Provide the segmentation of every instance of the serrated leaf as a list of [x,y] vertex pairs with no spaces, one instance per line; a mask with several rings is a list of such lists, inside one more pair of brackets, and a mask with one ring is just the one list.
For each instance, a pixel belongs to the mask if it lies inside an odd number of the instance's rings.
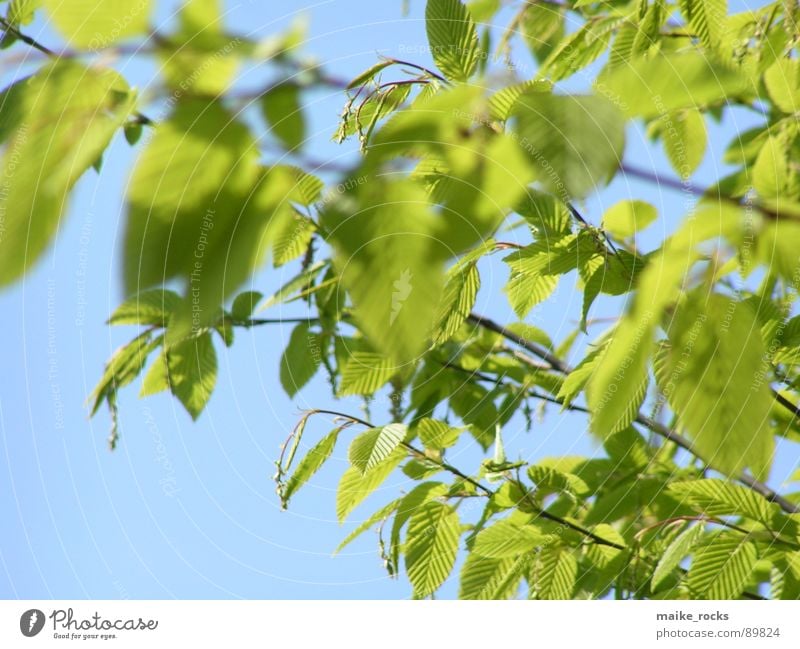
[[371,429],[361,434],[354,439],[349,448],[349,459],[352,465],[358,469],[362,474],[369,472],[388,458],[402,443],[407,433],[407,427],[400,423],[393,423],[388,425]]
[[332,554],[335,555],[339,553],[353,541],[370,528],[378,523],[386,520],[397,508],[402,499],[396,499],[378,510],[356,527],[337,547]]
[[472,548],[472,552],[484,557],[501,559],[503,558],[512,557],[532,551],[538,547],[546,546],[553,542],[553,536],[544,533],[538,528],[532,525],[520,525],[508,519],[503,519],[480,531],[475,538]]
[[402,498],[398,506],[391,530],[390,543],[390,555],[393,566],[397,569],[401,548],[400,536],[403,527],[412,515],[421,507],[428,502],[445,495],[448,490],[448,486],[440,482],[429,481],[420,483]]
[[669,577],[691,551],[702,536],[704,531],[703,525],[694,525],[681,532],[669,545],[664,551],[657,564],[651,579],[651,590],[655,592],[664,580]]
[[480,53],[476,29],[469,11],[460,0],[428,0],[425,15],[427,36],[433,58],[437,66],[449,80],[465,82],[473,73],[477,65]]
[[573,554],[566,548],[556,545],[552,545],[541,550],[533,564],[529,580],[532,595],[537,599],[548,600],[566,600],[572,598],[576,584],[578,569],[577,561]]
[[678,4],[681,13],[689,26],[704,45],[709,48],[715,48],[719,43],[727,14],[727,0],[679,0]]
[[137,294],[124,301],[113,313],[106,323],[112,325],[123,325],[128,324],[151,325],[161,327],[166,326],[172,313],[181,302],[182,298],[172,290],[152,289]]
[[407,456],[406,451],[402,448],[397,448],[386,460],[367,473],[363,474],[354,466],[348,467],[343,474],[338,486],[336,497],[336,506],[337,518],[341,524],[347,517],[359,504],[376,490]]
[[[669,332],[671,347],[669,353],[670,384],[662,387],[682,429],[693,439],[697,452],[719,470],[734,474],[749,466],[756,476],[766,476],[771,463],[774,443],[768,420],[772,405],[772,398],[764,378],[764,346],[754,314],[746,304],[736,302],[720,294],[707,294],[695,293],[677,312],[672,321]],[[691,349],[691,355],[686,356],[685,349]]]
[[416,424],[416,431],[425,448],[433,450],[442,450],[454,445],[458,440],[464,428],[454,428],[442,421],[429,418],[423,418]]
[[454,272],[449,273],[444,287],[441,304],[434,329],[433,343],[437,345],[444,344],[458,331],[471,311],[480,287],[480,277],[475,263],[471,263],[462,268],[456,268]]
[[687,577],[688,586],[693,596],[698,599],[709,599],[730,600],[740,595],[749,581],[751,573],[757,562],[757,551],[753,544],[734,537],[719,535],[698,549],[695,553]]
[[458,598],[464,600],[501,600],[510,598],[516,592],[529,560],[525,557],[516,558],[510,557],[499,559],[484,557],[474,553],[469,553],[461,571]]
[[730,516],[743,516],[762,523],[769,526],[776,511],[776,506],[751,489],[719,479],[704,479],[698,480],[676,482],[669,484],[669,490],[674,494],[709,516],[715,517]]
[[322,466],[332,453],[342,428],[335,428],[312,447],[299,463],[293,473],[279,492],[282,506],[285,510],[288,505],[290,499]]
[[461,529],[458,515],[454,509],[448,505],[435,501],[430,501],[419,508],[410,518],[408,527],[405,554],[405,563],[408,576],[417,597],[426,597],[436,591],[449,575],[455,563]]
[[349,357],[342,370],[341,381],[337,393],[339,397],[354,394],[361,394],[368,395],[373,393],[391,379],[398,369],[391,361],[384,356],[372,352],[354,351]]

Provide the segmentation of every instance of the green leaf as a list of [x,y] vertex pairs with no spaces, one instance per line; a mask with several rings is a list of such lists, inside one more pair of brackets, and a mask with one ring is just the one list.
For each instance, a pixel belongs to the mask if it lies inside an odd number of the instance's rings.
[[387,67],[394,64],[393,60],[386,59],[378,62],[357,76],[347,85],[346,90],[350,90],[355,89],[367,84],[374,79],[374,77]]
[[613,236],[620,239],[625,239],[635,235],[646,228],[657,219],[658,213],[656,207],[646,201],[638,200],[622,200],[611,207],[603,214],[602,226]]
[[389,381],[397,372],[398,368],[386,357],[372,352],[354,351],[350,355],[345,365],[342,369],[341,380],[337,393],[338,396],[345,396],[353,394],[359,394],[368,395],[372,394]]
[[480,278],[476,263],[472,262],[462,267],[457,266],[448,273],[434,330],[433,341],[434,345],[441,345],[448,341],[460,328],[473,308],[480,286]]
[[44,66],[33,75],[14,84],[5,90],[0,98],[0,139],[4,144],[0,165],[3,182],[0,211],[3,215],[3,230],[0,239],[0,286],[6,285],[20,277],[42,254],[57,231],[72,186],[98,159],[116,131],[128,118],[135,98],[121,76],[110,70],[97,67],[87,68],[75,62],[60,59]]
[[564,600],[572,598],[576,585],[578,569],[577,560],[569,550],[561,546],[553,545],[540,550],[532,567],[529,582],[531,589],[531,593],[536,599],[549,600]]
[[536,485],[537,493],[541,495],[562,491],[570,493],[574,495],[585,495],[589,493],[589,488],[583,480],[577,476],[573,474],[563,472],[551,467],[540,465],[531,465],[527,470],[529,478]]
[[663,581],[667,578],[678,568],[680,564],[692,550],[703,535],[704,529],[703,525],[694,525],[681,532],[669,545],[664,551],[657,564],[651,579],[651,591],[656,592]]
[[746,587],[757,561],[757,551],[753,544],[736,537],[725,535],[719,535],[712,538],[695,552],[688,574],[687,583],[694,598],[701,599],[729,600],[738,597]]
[[251,317],[255,311],[258,304],[263,298],[263,294],[257,291],[244,291],[236,296],[231,307],[231,316],[237,320],[245,320]]
[[611,102],[600,96],[579,96],[549,95],[538,92],[527,92],[519,97],[513,110],[521,146],[529,155],[539,171],[540,179],[563,199],[585,196],[598,185],[606,184],[614,175],[622,158],[624,146],[624,121],[620,112]]
[[613,33],[620,23],[620,18],[611,17],[591,21],[587,21],[576,30],[561,41],[551,52],[540,68],[539,75],[555,81],[567,78],[586,67],[599,58],[607,49]]
[[282,508],[287,508],[290,499],[322,466],[331,455],[335,447],[341,428],[335,428],[318,442],[302,459],[293,473],[287,481],[279,490]]
[[141,372],[149,355],[163,340],[163,336],[159,336],[154,339],[151,338],[151,332],[146,331],[130,342],[117,349],[106,364],[104,373],[90,397],[92,404],[91,416],[95,414],[105,399],[111,405],[115,399],[117,390],[132,382]]
[[321,350],[321,339],[319,333],[310,330],[309,323],[300,323],[292,331],[289,341],[280,361],[280,381],[287,394],[292,397],[313,378],[320,364]]
[[710,517],[736,516],[743,516],[762,523],[769,526],[776,511],[776,506],[751,489],[718,479],[697,480],[676,482],[670,484],[669,491]]
[[473,552],[468,555],[460,574],[459,599],[470,600],[501,600],[510,598],[517,590],[522,577],[529,561],[528,557],[496,559],[481,556]]
[[707,133],[703,114],[700,110],[691,108],[673,112],[666,116],[661,127],[661,136],[667,156],[674,170],[684,179],[690,177],[699,166],[704,158],[707,146]]
[[416,510],[428,502],[441,497],[447,493],[448,486],[440,482],[429,481],[420,483],[404,496],[400,502],[393,522],[390,539],[391,553],[391,560],[393,567],[397,568],[399,560],[399,554],[401,549],[400,536],[403,527]]
[[396,499],[375,512],[355,528],[337,547],[333,553],[334,556],[340,552],[352,542],[372,526],[384,521],[396,510],[402,499]]
[[782,131],[776,127],[776,135],[770,136],[759,152],[754,164],[751,169],[753,187],[762,199],[780,203],[790,197],[797,195],[800,184],[793,160],[793,145],[794,135],[793,130],[786,129]]
[[376,490],[407,456],[406,450],[400,447],[396,449],[384,462],[378,465],[372,470],[362,474],[360,470],[354,466],[348,467],[340,479],[336,497],[336,509],[338,522],[343,522],[356,506]]
[[405,555],[406,570],[416,597],[426,597],[436,591],[449,575],[455,563],[461,529],[458,515],[454,509],[448,505],[435,501],[430,501],[419,508],[411,517],[408,528]]
[[719,44],[727,15],[727,0],[679,0],[678,5],[684,18],[694,33],[706,47],[713,49]]
[[174,278],[181,278],[187,287],[191,313],[188,308],[184,319],[194,328],[210,324],[227,297],[246,280],[268,253],[267,247],[280,221],[292,218],[286,197],[296,182],[292,168],[276,166],[264,171],[258,164],[259,153],[255,141],[247,128],[235,120],[219,102],[194,99],[180,103],[171,117],[156,127],[156,132],[140,156],[129,185],[123,276],[129,293]]
[[669,380],[662,388],[682,428],[693,439],[696,449],[705,460],[718,469],[732,475],[748,466],[756,476],[766,476],[771,463],[774,441],[767,421],[773,404],[765,373],[765,351],[756,317],[747,304],[736,302],[720,294],[706,295],[704,290],[693,294],[673,318],[669,331],[671,345],[667,358]]
[[147,29],[153,4],[152,0],[39,0],[47,11],[54,25],[65,38],[70,47],[97,50],[106,49],[118,40],[143,33]]
[[162,351],[157,357],[144,377],[139,395],[141,397],[151,396],[161,392],[169,388],[169,377],[166,352]]
[[596,85],[610,96],[618,98],[622,110],[630,116],[649,118],[657,117],[678,109],[693,108],[717,103],[746,91],[749,83],[745,75],[733,68],[721,65],[697,52],[660,54],[654,57],[636,59],[625,65],[604,72],[599,77]]
[[296,84],[289,82],[279,84],[272,88],[262,96],[260,103],[263,114],[271,129],[272,134],[279,139],[286,149],[291,151],[300,147],[305,139],[305,123],[301,105],[300,90]]
[[503,519],[480,531],[475,538],[472,548],[472,552],[484,557],[499,559],[512,557],[532,551],[538,547],[546,546],[553,542],[553,537],[544,533],[536,527],[531,525],[520,525],[508,519]]
[[304,255],[308,249],[316,229],[314,222],[297,211],[293,209],[293,218],[284,220],[275,235],[275,242],[273,246],[274,266],[279,267]]
[[[246,42],[243,37],[231,37],[225,33],[223,5],[222,0],[186,0],[180,10],[178,31],[173,36],[160,38],[161,75],[180,97],[188,93],[195,96],[216,97],[222,95],[236,77],[239,50],[245,48]],[[285,43],[284,48],[291,49],[291,43]]]
[[472,18],[463,3],[458,0],[428,0],[425,15],[427,35],[434,61],[447,78],[454,81],[466,81],[473,73],[477,65],[480,54],[477,33]]
[[136,324],[162,327],[166,326],[172,313],[182,301],[181,297],[173,291],[160,289],[152,289],[136,294],[122,303],[113,313],[106,324],[115,325]]
[[558,398],[563,400],[565,406],[571,404],[575,398],[585,387],[589,380],[593,375],[598,364],[602,357],[604,346],[596,346],[588,352],[584,358],[569,374],[564,381],[557,395]]
[[797,59],[780,58],[764,73],[764,81],[770,97],[776,106],[784,113],[793,114],[800,110],[800,64]]
[[341,274],[341,282],[352,298],[355,319],[372,344],[398,363],[413,361],[424,348],[439,305],[443,283],[443,263],[449,252],[442,241],[436,238],[437,222],[430,210],[423,189],[411,181],[382,182],[376,179],[358,188],[360,208],[354,212],[343,210],[341,205],[324,213],[323,219],[331,234],[329,239],[336,252],[334,261]]
[[358,469],[362,474],[369,472],[388,458],[402,443],[407,433],[407,427],[400,423],[393,423],[388,425],[371,429],[361,434],[354,439],[349,448],[349,459],[352,465]]
[[537,60],[544,61],[562,39],[565,32],[565,12],[563,8],[544,3],[526,4],[520,22],[523,37],[530,51]]
[[196,420],[204,409],[216,384],[217,370],[217,359],[210,332],[205,332],[196,337],[189,338],[167,349],[169,386],[174,396],[178,398],[192,418]]
[[464,428],[455,428],[450,426],[444,422],[429,418],[423,418],[416,424],[416,431],[425,448],[432,450],[442,450],[453,446],[458,440]]

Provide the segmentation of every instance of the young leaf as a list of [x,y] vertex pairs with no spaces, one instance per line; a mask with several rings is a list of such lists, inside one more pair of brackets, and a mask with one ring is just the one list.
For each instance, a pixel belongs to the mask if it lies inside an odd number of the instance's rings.
[[406,425],[398,423],[395,423],[366,431],[354,439],[349,448],[349,459],[352,465],[358,469],[362,474],[369,472],[389,457],[403,441],[407,432]]
[[354,466],[349,467],[344,473],[339,483],[336,498],[336,509],[338,522],[343,522],[356,506],[376,490],[407,456],[406,450],[398,447],[385,461],[376,466],[373,470],[363,473]]
[[451,572],[455,562],[461,530],[458,514],[450,505],[431,500],[419,508],[411,517],[408,528],[405,555],[406,569],[416,597],[427,597],[438,589]]
[[639,200],[622,200],[611,207],[604,213],[602,224],[605,229],[616,238],[623,239],[633,236],[644,229],[658,217],[657,209],[652,204]]
[[712,599],[726,600],[735,598],[741,594],[749,580],[758,558],[755,545],[740,538],[726,535],[720,535],[711,539],[696,551],[688,573],[687,582],[693,597],[700,599]]
[[128,324],[149,325],[161,327],[166,327],[171,315],[183,299],[173,291],[161,289],[151,289],[137,294],[124,301],[113,313],[106,323],[113,325],[124,325]]
[[293,151],[301,146],[305,138],[305,122],[301,106],[300,91],[296,84],[288,82],[278,84],[263,95],[260,102],[264,116],[270,127],[272,132],[280,141],[287,150]]
[[97,67],[87,68],[73,61],[59,59],[45,65],[33,75],[14,84],[3,92],[0,104],[0,139],[5,145],[0,162],[0,173],[4,179],[2,202],[3,217],[0,241],[0,286],[6,285],[20,276],[39,258],[55,234],[71,188],[81,176],[100,156],[116,131],[128,119],[135,98],[123,78],[113,71]]
[[600,96],[578,96],[552,95],[528,91],[518,98],[512,113],[517,119],[516,129],[521,139],[521,145],[540,171],[540,180],[554,190],[562,200],[571,197],[583,197],[598,185],[606,184],[613,176],[621,161],[624,147],[624,121],[620,112],[611,102]]
[[289,341],[280,361],[280,378],[282,386],[289,396],[292,397],[313,378],[320,364],[321,346],[320,334],[311,330],[308,323],[300,323],[292,331]]
[[293,473],[279,492],[282,508],[286,508],[292,495],[310,479],[322,466],[332,453],[342,428],[335,428],[318,442],[315,446],[311,448],[299,463]]
[[603,73],[598,79],[597,86],[612,96],[618,97],[622,108],[629,116],[649,118],[660,116],[671,111],[708,105],[742,93],[748,89],[749,82],[745,76],[733,68],[719,64],[698,52],[660,54],[653,57],[641,58]]
[[703,534],[704,529],[702,525],[694,525],[681,532],[670,544],[662,554],[657,564],[651,579],[651,588],[652,592],[656,592],[663,581],[677,568],[684,559],[692,550]]
[[554,544],[540,550],[532,567],[529,581],[531,588],[531,595],[537,599],[552,600],[560,600],[571,599],[576,585],[578,566],[575,556],[566,548]]
[[210,333],[207,332],[179,343],[167,349],[169,386],[174,396],[178,398],[192,418],[196,420],[204,409],[215,386],[217,374],[217,359]]
[[341,381],[338,391],[338,396],[344,396],[354,394],[371,395],[387,382],[396,373],[398,368],[386,357],[372,352],[353,351],[342,370]]
[[464,82],[471,76],[477,65],[480,54],[477,33],[472,18],[463,3],[458,0],[428,0],[425,13],[427,34],[433,58],[437,66],[449,80]]
[[146,30],[153,5],[152,0],[71,0],[67,2],[60,0],[38,0],[47,11],[54,25],[67,41],[69,46],[94,50],[106,49],[118,40],[142,33]]
[[704,479],[700,480],[684,481],[671,483],[668,490],[706,515],[714,517],[735,516],[743,516],[762,523],[769,526],[776,511],[776,506],[754,491],[750,489],[718,479]]
[[669,383],[661,386],[682,427],[693,440],[699,453],[713,466],[732,475],[749,466],[757,477],[767,475],[771,462],[774,442],[768,421],[773,402],[764,375],[764,346],[754,314],[748,306],[719,294],[708,295],[697,293],[674,316],[669,333],[671,345],[668,357]]
[[508,519],[503,519],[480,531],[475,538],[472,548],[472,552],[484,557],[499,559],[515,556],[529,552],[538,547],[546,546],[551,543],[553,539],[534,526],[530,525],[520,525]]
[[517,590],[522,577],[529,561],[527,557],[495,559],[482,556],[473,552],[468,555],[460,573],[459,599],[472,600],[501,600],[510,598]]

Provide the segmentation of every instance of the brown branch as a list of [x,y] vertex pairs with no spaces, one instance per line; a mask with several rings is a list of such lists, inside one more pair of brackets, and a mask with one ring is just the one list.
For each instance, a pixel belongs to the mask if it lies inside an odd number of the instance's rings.
[[[571,369],[566,363],[539,345],[517,334],[487,318],[478,314],[471,313],[468,320],[491,331],[498,333],[508,340],[529,351],[548,363],[552,368],[564,374],[569,374]],[[676,431],[640,413],[633,420],[655,433],[673,442],[704,462],[708,468],[715,468],[706,461],[689,440]],[[776,504],[787,513],[793,514],[800,513],[800,507],[796,505],[778,493],[767,485],[746,473],[742,473],[733,477],[744,485]]]

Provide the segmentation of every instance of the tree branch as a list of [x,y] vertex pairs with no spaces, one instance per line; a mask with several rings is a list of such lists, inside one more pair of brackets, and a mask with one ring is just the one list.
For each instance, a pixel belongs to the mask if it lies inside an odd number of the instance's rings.
[[[554,369],[566,375],[570,373],[571,369],[566,363],[539,345],[517,334],[487,318],[478,314],[472,313],[468,317],[469,321],[501,335],[508,340],[531,352],[546,362]],[[715,468],[700,455],[689,440],[679,433],[666,426],[639,413],[634,421],[655,433],[675,443],[702,461],[709,468]],[[790,501],[765,484],[746,473],[732,476],[738,481],[778,505],[786,512],[792,514],[800,513],[800,507]],[[558,399],[551,399],[557,403]]]

